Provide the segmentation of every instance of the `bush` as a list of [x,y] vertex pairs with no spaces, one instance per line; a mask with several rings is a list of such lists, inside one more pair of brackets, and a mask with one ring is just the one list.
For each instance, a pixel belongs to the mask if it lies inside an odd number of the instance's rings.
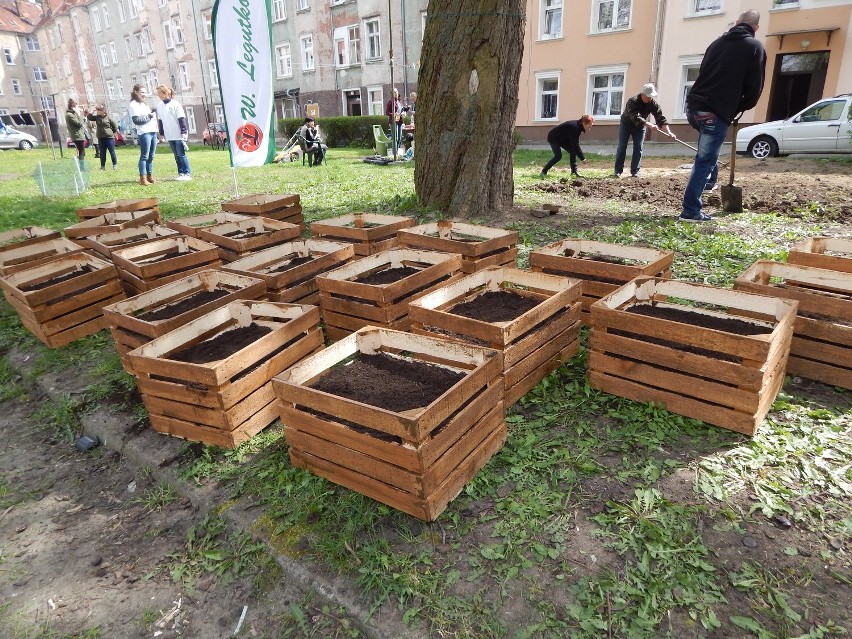
[[[372,148],[374,144],[373,131],[373,125],[379,124],[387,128],[387,118],[383,116],[341,116],[324,118],[318,121],[321,134],[329,147],[351,147]],[[278,127],[281,134],[288,139],[304,124],[304,118],[286,118],[278,120]]]

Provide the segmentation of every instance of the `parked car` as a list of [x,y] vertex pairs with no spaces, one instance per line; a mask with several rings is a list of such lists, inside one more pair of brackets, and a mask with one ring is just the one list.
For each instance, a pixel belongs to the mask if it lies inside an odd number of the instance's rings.
[[794,153],[852,153],[852,94],[844,94],[830,98],[822,99],[789,118],[746,127],[737,132],[736,143],[737,153],[750,155],[757,159]]
[[5,149],[11,149],[30,150],[38,145],[38,139],[27,133],[18,130],[12,127],[6,126],[0,129],[0,148]]
[[[122,146],[127,143],[125,138],[121,132],[115,132],[115,140],[116,146]],[[72,148],[75,146],[73,141],[70,137],[66,137],[66,147]],[[88,148],[90,145],[90,141],[88,138],[84,140],[84,148]]]

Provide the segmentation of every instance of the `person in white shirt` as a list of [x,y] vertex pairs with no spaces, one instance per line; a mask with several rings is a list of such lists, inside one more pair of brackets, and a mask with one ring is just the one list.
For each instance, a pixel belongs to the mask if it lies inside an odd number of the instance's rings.
[[146,95],[146,88],[140,84],[135,84],[131,93],[131,101],[128,107],[128,114],[131,121],[135,126],[140,148],[139,169],[139,185],[148,185],[154,183],[153,172],[153,164],[157,142],[158,124],[155,116],[145,101]]
[[156,92],[162,101],[156,108],[159,124],[160,141],[168,141],[175,157],[178,171],[177,180],[191,180],[190,167],[186,153],[188,132],[187,123],[184,110],[180,103],[173,99],[174,92],[172,88],[166,85],[157,85]]

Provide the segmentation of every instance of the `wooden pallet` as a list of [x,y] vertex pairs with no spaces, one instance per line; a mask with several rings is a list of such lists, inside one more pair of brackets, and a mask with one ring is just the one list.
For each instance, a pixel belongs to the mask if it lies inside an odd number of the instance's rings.
[[[579,350],[581,281],[562,277],[501,267],[490,267],[436,290],[410,303],[409,310],[412,332],[486,345],[499,351],[504,378],[505,403],[508,408],[564,361],[577,354]],[[538,300],[538,305],[513,320],[504,322],[488,322],[453,314],[450,309],[459,303],[471,301],[485,292],[509,291]]]
[[344,242],[353,244],[356,255],[363,256],[373,255],[380,252],[392,249],[398,246],[397,234],[399,230],[414,226],[417,221],[411,217],[363,213],[350,214],[311,223],[311,231],[315,238],[338,242]]
[[257,216],[298,225],[301,231],[305,231],[305,223],[299,194],[255,194],[228,201],[222,203],[221,207],[223,211],[253,216]]
[[145,211],[114,213],[109,213],[84,220],[65,229],[65,235],[70,239],[74,239],[119,232],[129,228],[138,227],[150,223],[160,223],[159,211]]
[[[506,437],[500,366],[494,351],[432,338],[372,327],[363,329],[292,367],[273,380],[293,464],[423,520],[434,521],[473,477],[502,446]],[[427,406],[400,413],[379,408],[313,389],[309,385],[330,369],[356,354],[373,354],[378,352],[393,354],[405,352],[405,359],[423,362],[440,361],[442,365],[464,373],[464,377],[440,397]]]
[[[82,252],[59,257],[49,262],[23,270],[0,279],[0,284],[8,301],[15,309],[25,327],[49,347],[59,347],[98,331],[107,326],[102,307],[125,298],[119,282],[115,267],[110,263]],[[74,277],[35,289],[31,287],[71,275]]]
[[80,221],[111,213],[136,212],[154,210],[159,214],[158,198],[141,198],[139,199],[125,199],[115,200],[99,204],[89,207],[79,208],[76,212],[77,216]]
[[192,237],[198,237],[198,233],[199,229],[215,225],[231,222],[236,222],[251,219],[251,216],[224,212],[219,212],[215,213],[199,215],[180,218],[172,220],[168,220],[164,223],[167,227],[180,233]]
[[[260,279],[212,270],[205,270],[167,284],[155,289],[105,307],[103,312],[107,319],[113,338],[126,370],[133,375],[132,368],[126,354],[144,344],[184,325],[190,321],[237,300],[258,300],[264,296],[266,291],[264,282]],[[147,320],[144,315],[182,301],[201,292],[226,291],[227,295],[170,318],[158,320]]]
[[[459,255],[407,249],[396,249],[369,256],[317,276],[316,280],[319,291],[324,323],[329,337],[353,332],[363,327],[372,325],[407,331],[409,326],[408,303],[460,276],[461,259]],[[419,272],[386,285],[374,285],[353,280],[384,270],[408,266],[419,268]]]
[[183,236],[173,236],[131,247],[112,251],[112,259],[118,269],[120,277],[129,295],[137,295],[203,270],[218,269],[221,264],[216,246],[195,238]]
[[793,245],[788,253],[788,263],[848,273],[852,273],[852,239],[848,238],[814,237]]
[[[653,402],[675,413],[752,436],[770,408],[783,382],[797,306],[796,302],[678,281],[640,277],[592,305],[589,344],[589,381],[594,388],[640,402]],[[709,318],[735,318],[771,329],[770,333],[749,336],[656,317],[648,317],[629,312],[629,308],[637,304],[678,309]],[[687,306],[679,299],[704,306]],[[728,308],[728,313],[715,309]]]
[[[530,253],[530,267],[533,271],[575,278],[583,281],[582,308],[582,320],[588,324],[591,305],[636,277],[643,276],[670,278],[674,253],[650,248],[621,245],[582,239],[566,239],[545,246]],[[583,255],[600,256],[601,259],[585,259]],[[629,263],[615,263],[615,261],[633,262]],[[574,252],[566,257],[565,252]]]
[[14,250],[22,247],[41,242],[61,238],[62,236],[60,232],[41,227],[33,226],[29,226],[23,228],[7,231],[0,233],[0,254],[10,250]]
[[[278,417],[272,378],[305,357],[320,350],[324,344],[317,307],[265,302],[234,301],[128,353],[153,428],[159,432],[232,449],[273,422]],[[247,326],[253,323],[268,327],[273,330],[235,353],[223,359],[203,364],[188,363],[169,359],[170,355],[234,328]]]
[[64,255],[79,253],[85,249],[81,246],[64,238],[58,238],[31,244],[17,245],[13,248],[0,252],[0,276],[6,276],[19,271],[46,263]]
[[491,266],[514,266],[518,251],[517,246],[518,232],[445,220],[434,223],[405,228],[398,231],[399,247],[431,250],[448,253],[459,253],[462,257],[462,272],[469,274]]
[[[330,242],[318,240],[299,240],[278,245],[222,266],[222,270],[261,279],[266,283],[267,291],[271,301],[319,305],[320,299],[315,277],[345,264],[354,257],[354,248],[350,244]],[[274,272],[294,260],[309,257],[313,259],[287,270]]]
[[141,226],[129,228],[121,231],[107,233],[86,237],[77,238],[75,242],[82,247],[89,249],[108,260],[112,260],[112,251],[127,248],[166,237],[177,236],[178,232],[156,223],[148,223]]
[[739,276],[734,285],[734,289],[798,301],[798,313],[794,326],[790,355],[787,365],[787,373],[852,390],[852,273],[759,260]]
[[197,233],[198,239],[206,241],[217,246],[222,260],[226,262],[232,262],[253,253],[296,239],[300,236],[301,230],[298,225],[261,217],[253,217],[247,220],[225,223],[199,228]]

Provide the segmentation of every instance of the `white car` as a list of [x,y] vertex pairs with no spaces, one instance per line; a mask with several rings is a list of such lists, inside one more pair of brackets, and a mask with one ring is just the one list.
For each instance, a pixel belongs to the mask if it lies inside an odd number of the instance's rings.
[[13,149],[30,150],[38,145],[38,140],[34,136],[5,125],[5,127],[0,128],[0,148],[5,149]]
[[822,99],[789,118],[746,127],[738,130],[736,138],[737,153],[750,155],[757,159],[794,153],[818,153],[822,154],[845,153],[852,153],[852,94],[845,94],[830,98]]

